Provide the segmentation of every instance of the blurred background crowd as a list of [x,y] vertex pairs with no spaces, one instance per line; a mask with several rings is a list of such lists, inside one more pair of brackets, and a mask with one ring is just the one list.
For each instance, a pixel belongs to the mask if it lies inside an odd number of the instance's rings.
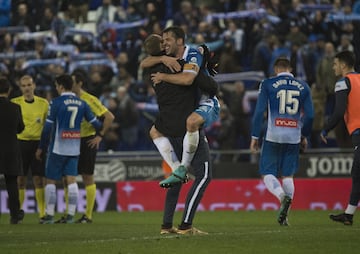
[[[100,98],[103,103],[116,117],[113,126],[104,139],[101,150],[125,151],[156,150],[147,134],[158,112],[155,94],[150,84],[143,77],[139,63],[146,56],[141,45],[150,33],[160,33],[168,25],[181,26],[186,32],[188,45],[207,44],[219,65],[217,79],[220,85],[219,96],[222,106],[219,120],[206,130],[211,148],[224,150],[248,149],[250,140],[251,119],[256,99],[259,80],[272,75],[272,63],[278,56],[287,56],[291,61],[295,77],[306,81],[311,86],[316,114],[310,141],[310,148],[320,148],[319,132],[334,106],[334,86],[336,79],[332,70],[332,58],[336,52],[344,50],[354,51],[357,57],[356,69],[360,69],[360,38],[360,1],[340,0],[256,0],[252,1],[222,0],[185,0],[181,1],[165,0],[36,0],[30,1],[12,0],[0,0],[0,73],[10,78],[13,88],[11,96],[19,96],[18,81],[23,74],[30,74],[36,82],[38,95],[50,99],[55,96],[54,76],[80,68],[88,72],[88,80],[85,89]],[[334,132],[332,146],[349,147],[350,143],[344,125],[339,125]]]

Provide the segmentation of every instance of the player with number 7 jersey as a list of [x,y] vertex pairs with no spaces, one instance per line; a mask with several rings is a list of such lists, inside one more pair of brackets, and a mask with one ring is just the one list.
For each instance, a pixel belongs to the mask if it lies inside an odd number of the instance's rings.
[[48,114],[42,133],[39,148],[36,153],[36,157],[40,160],[42,152],[48,147],[47,158],[45,169],[46,183],[45,193],[46,207],[46,215],[41,221],[42,224],[50,224],[54,223],[54,217],[56,201],[56,181],[60,180],[65,176],[68,190],[67,196],[68,200],[68,213],[66,217],[66,223],[73,223],[79,193],[76,181],[78,160],[80,152],[80,133],[81,123],[84,118],[95,127],[98,131],[102,125],[100,121],[95,117],[87,103],[79,98],[72,92],[73,80],[70,75],[61,75],[55,79],[55,85],[60,96],[52,100],[49,107]]
[[[290,61],[285,58],[277,58],[274,64],[275,77],[269,78],[261,82],[259,90],[259,94],[253,118],[252,127],[252,138],[250,148],[253,153],[258,152],[260,144],[259,139],[263,131],[264,133],[264,138],[261,151],[259,166],[259,171],[266,187],[272,194],[278,198],[281,204],[278,215],[278,223],[283,226],[289,226],[287,216],[295,192],[293,177],[298,169],[298,165],[300,148],[305,150],[307,143],[306,137],[310,134],[314,115],[314,112],[310,89],[307,83],[300,80],[295,79],[291,72],[291,68]],[[265,111],[267,114],[267,125],[265,131],[263,125]],[[280,176],[282,184],[278,179]]]

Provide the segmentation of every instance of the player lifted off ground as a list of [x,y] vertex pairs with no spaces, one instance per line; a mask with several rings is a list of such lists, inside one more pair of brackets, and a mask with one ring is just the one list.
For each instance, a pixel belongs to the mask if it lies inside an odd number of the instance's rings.
[[[188,66],[185,60],[184,70],[191,69],[192,64],[195,71],[189,71],[189,76],[184,72],[176,74],[168,74],[174,76],[179,75],[178,80],[182,75],[187,76],[186,80],[187,85],[175,85],[170,81],[166,81],[158,82],[154,80],[159,106],[159,115],[151,132],[151,136],[154,140],[155,144],[167,152],[167,156],[162,155],[169,160],[168,164],[174,168],[176,165],[180,165],[178,158],[182,155],[183,147],[183,141],[186,131],[186,122],[189,115],[196,109],[197,103],[197,88],[193,83],[200,69],[202,57],[199,51],[190,48],[184,45],[185,35],[183,30],[178,27],[171,27],[164,30],[163,35],[165,49],[167,54],[172,55],[179,59],[189,59],[189,55],[194,56],[193,63]],[[208,144],[204,135],[204,131],[200,130],[197,148],[191,164],[194,170],[195,181],[188,192],[185,207],[181,224],[177,228],[173,227],[173,217],[181,188],[185,175],[175,177],[176,180],[167,191],[164,212],[163,221],[160,233],[163,234],[173,233],[186,234],[207,234],[197,229],[192,226],[197,208],[206,189],[211,179],[211,165]],[[158,64],[160,69],[164,67],[161,59],[167,59],[162,57],[149,57],[147,65],[143,63],[142,67],[153,66],[151,71],[157,71],[155,65]],[[177,61],[174,65],[179,67],[178,72],[182,69]],[[153,135],[154,129],[159,136]]]
[[[279,199],[281,205],[278,216],[278,224],[288,226],[288,212],[293,199],[295,190],[293,177],[298,168],[300,146],[305,150],[307,143],[306,137],[310,134],[314,113],[310,90],[309,86],[304,82],[295,79],[291,73],[290,61],[285,58],[278,58],[274,64],[275,77],[266,79],[260,83],[259,94],[253,119],[252,128],[252,138],[250,148],[253,153],[258,152],[259,148],[259,139],[262,134],[262,128],[264,120],[264,113],[267,112],[267,125],[262,146],[259,169],[265,185],[270,192]],[[277,177],[282,177],[282,185],[280,182]]]
[[[165,37],[165,40],[156,35],[150,35],[145,42],[145,48],[147,48],[149,54],[154,56],[145,59],[141,64],[142,67],[152,67],[152,73],[151,78],[158,97],[159,107],[167,103],[166,100],[172,100],[172,96],[161,96],[161,93],[165,91],[162,87],[167,85],[186,86],[194,85],[197,90],[200,101],[196,110],[189,115],[184,122],[187,130],[183,140],[183,147],[181,163],[170,153],[173,149],[167,138],[163,136],[164,131],[161,131],[157,126],[160,121],[166,121],[167,117],[162,113],[150,132],[150,135],[162,156],[172,169],[173,173],[166,179],[160,182],[160,187],[170,187],[174,184],[186,181],[186,175],[195,153],[199,142],[199,130],[212,124],[219,117],[219,103],[215,95],[218,87],[216,82],[209,76],[207,63],[209,52],[205,45],[199,48],[203,54],[199,54],[198,50],[187,47],[182,55],[174,57],[174,46],[172,49],[164,47],[166,55],[163,52],[159,53],[162,48],[159,44],[159,39],[163,40],[163,46],[170,45],[174,39],[169,36]],[[176,32],[179,30],[176,26],[173,30]],[[175,75],[172,71],[179,72]],[[170,67],[164,69],[164,65]],[[182,111],[181,107],[176,111]],[[172,114],[175,112],[166,112]],[[202,58],[204,53],[205,59]],[[159,99],[164,101],[159,102]],[[182,88],[180,86],[180,93]]]

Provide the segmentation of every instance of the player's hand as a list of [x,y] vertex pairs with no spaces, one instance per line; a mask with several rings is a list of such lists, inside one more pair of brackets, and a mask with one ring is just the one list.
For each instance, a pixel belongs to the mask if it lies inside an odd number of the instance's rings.
[[327,132],[324,130],[322,130],[320,134],[321,139],[326,145],[327,143]]
[[180,72],[181,70],[181,66],[177,60],[176,58],[167,56],[162,56],[161,58],[161,62],[165,65],[173,72]]
[[306,149],[308,144],[307,139],[306,137],[301,137],[300,147],[300,151],[302,151],[302,152],[306,150],[304,149]]
[[42,155],[41,157],[42,153],[42,149],[38,148],[36,151],[35,156],[37,160],[41,161],[42,159]]
[[97,135],[98,136],[96,136],[92,139],[90,139],[87,143],[89,147],[98,149],[101,141],[102,141],[102,137]]
[[250,146],[250,149],[252,153],[258,153],[259,149],[259,143],[258,139],[256,139],[252,138]]
[[162,79],[162,76],[163,74],[159,72],[151,74],[151,79],[154,85],[156,85],[160,83],[161,83]]

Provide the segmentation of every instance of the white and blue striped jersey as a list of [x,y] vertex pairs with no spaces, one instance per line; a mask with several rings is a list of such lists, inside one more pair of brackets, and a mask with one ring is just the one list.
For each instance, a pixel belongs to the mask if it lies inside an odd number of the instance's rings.
[[80,129],[81,123],[84,117],[89,122],[97,129],[101,129],[101,124],[91,111],[89,105],[84,101],[79,98],[73,93],[69,92],[65,92],[58,97],[52,100],[49,105],[48,115],[43,130],[40,143],[40,148],[44,150],[49,142],[50,143],[48,152],[51,152],[59,155],[72,156],[76,156],[80,154]]
[[201,64],[202,66],[203,57],[201,53],[197,49],[189,47],[190,46],[185,46],[184,54],[183,55],[182,59],[184,59],[185,63],[184,67],[183,68],[183,72],[191,72],[195,74],[193,75],[197,75],[197,74],[200,69]]
[[[217,98],[214,96],[210,98],[209,94],[205,93],[200,90],[201,94],[199,100],[198,107],[195,112],[196,112],[202,116],[204,120],[204,127],[210,126],[214,122],[218,119],[219,116],[220,106]],[[185,59],[185,64],[182,72],[190,72],[195,74],[196,76],[198,71],[204,71],[206,75],[210,75],[207,70],[199,69],[203,61],[203,56],[198,49],[192,48],[186,45],[183,57],[184,61]]]
[[296,144],[300,143],[301,136],[307,136],[310,134],[314,112],[310,89],[308,85],[305,82],[295,79],[291,73],[284,72],[279,74],[275,77],[263,80],[260,85],[258,98],[252,124],[252,138],[259,138],[263,130],[264,114],[267,109],[267,127],[265,135],[265,140],[278,143]]

